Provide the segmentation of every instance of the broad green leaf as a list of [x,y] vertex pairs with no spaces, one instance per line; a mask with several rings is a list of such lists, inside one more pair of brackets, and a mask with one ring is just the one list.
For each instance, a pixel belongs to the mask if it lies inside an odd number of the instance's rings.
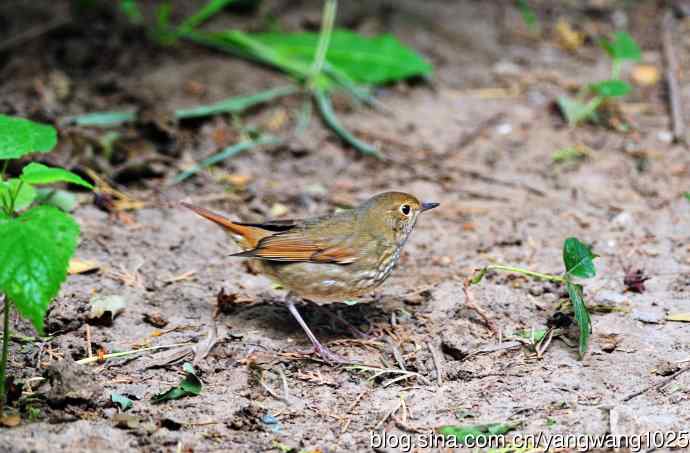
[[66,212],[70,212],[74,210],[78,203],[77,197],[71,192],[65,190],[43,187],[45,188],[37,188],[37,197],[35,201],[37,204],[54,206]]
[[540,28],[536,15],[534,11],[530,6],[526,0],[517,0],[517,5],[523,20],[530,30],[532,32],[539,32]]
[[589,278],[596,276],[596,271],[594,266],[593,259],[597,257],[588,246],[573,237],[565,239],[563,250],[563,258],[566,269],[566,273],[572,276],[583,278]]
[[558,106],[571,127],[585,120],[592,119],[597,109],[603,100],[601,97],[596,97],[586,103],[582,103],[566,96],[562,96],[557,99]]
[[612,59],[617,60],[624,60],[639,61],[641,58],[641,50],[633,38],[626,32],[616,32],[611,40],[607,38],[603,38],[600,43],[602,48],[609,54]]
[[137,0],[120,0],[119,4],[121,10],[133,24],[139,24],[143,23],[144,17],[137,3]]
[[627,95],[631,90],[631,86],[627,82],[616,79],[603,81],[595,84],[590,85],[590,89],[595,93],[601,96],[606,97],[619,97]]
[[581,285],[566,281],[566,286],[573,309],[576,321],[578,325],[580,334],[579,341],[579,353],[581,358],[587,352],[590,333],[591,333],[591,320],[583,298],[583,289]]
[[21,157],[34,152],[47,152],[53,149],[57,142],[57,134],[55,129],[51,126],[38,123],[22,118],[12,117],[0,114],[0,159],[12,159]]
[[66,278],[69,261],[75,250],[79,233],[79,227],[72,217],[51,206],[38,206],[15,218],[0,217],[0,271],[0,291],[13,301],[20,313],[31,321],[39,334],[43,334],[44,317],[51,300],[56,296],[62,283]]
[[179,399],[186,396],[195,396],[200,394],[202,389],[202,383],[196,375],[193,366],[186,362],[183,366],[183,370],[185,371],[185,376],[178,386],[170,389],[165,392],[154,395],[152,399],[152,403],[161,403],[166,401]]
[[[334,29],[326,56],[327,62],[343,72],[355,82],[367,84],[380,84],[404,79],[415,76],[429,76],[432,72],[432,65],[413,50],[401,44],[397,38],[390,34],[368,37],[343,29]],[[314,58],[319,38],[319,33],[304,32],[291,34],[277,33],[258,33],[250,36],[264,45],[273,49],[286,57],[307,64],[311,63]]]
[[56,167],[51,167],[38,163],[32,162],[24,168],[20,177],[25,183],[36,184],[48,184],[56,182],[66,182],[79,185],[90,189],[94,189],[94,186],[79,176],[67,170]]
[[127,411],[133,407],[133,401],[125,396],[118,393],[113,392],[111,395],[111,400],[114,404],[118,405],[123,412]]
[[35,198],[37,194],[34,187],[27,183],[23,183],[18,179],[14,178],[7,181],[0,181],[0,203],[8,203],[16,193],[14,205],[14,210],[17,211],[21,210],[29,206]]
[[491,423],[493,424],[471,425],[448,425],[439,427],[437,431],[447,437],[454,437],[458,445],[466,445],[464,444],[474,445],[488,442],[490,437],[504,434],[519,427],[519,423]]
[[684,192],[683,195],[689,202],[690,200],[690,191],[686,192]]

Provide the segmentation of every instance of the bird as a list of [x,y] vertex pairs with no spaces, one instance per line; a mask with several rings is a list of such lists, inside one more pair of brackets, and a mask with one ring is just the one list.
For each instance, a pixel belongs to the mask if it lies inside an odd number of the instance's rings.
[[219,225],[226,231],[242,250],[230,257],[253,259],[257,262],[259,271],[289,291],[285,301],[289,311],[301,327],[312,344],[314,352],[328,363],[341,363],[347,361],[321,344],[301,316],[295,304],[300,299],[323,305],[349,300],[367,294],[382,284],[390,275],[399,260],[401,252],[416,224],[419,214],[439,206],[437,202],[420,202],[414,195],[391,191],[375,195],[356,207],[316,217],[296,220],[271,220],[260,223],[237,222],[210,210],[183,202],[182,206]]

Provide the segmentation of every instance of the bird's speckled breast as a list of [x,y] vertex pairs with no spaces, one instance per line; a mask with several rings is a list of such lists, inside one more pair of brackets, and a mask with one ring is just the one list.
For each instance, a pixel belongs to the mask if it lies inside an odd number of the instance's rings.
[[303,298],[319,304],[325,304],[343,301],[364,295],[377,287],[389,277],[399,260],[401,248],[395,247],[384,251],[376,257],[376,263],[369,263],[366,258],[358,262],[347,264],[300,262],[293,263],[261,260],[257,263],[262,269],[264,274],[272,278],[286,289]]

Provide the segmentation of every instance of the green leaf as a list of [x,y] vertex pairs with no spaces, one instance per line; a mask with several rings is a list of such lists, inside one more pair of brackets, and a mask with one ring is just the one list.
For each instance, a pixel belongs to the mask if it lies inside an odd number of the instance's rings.
[[7,203],[16,195],[14,203],[14,210],[17,211],[21,210],[29,206],[35,198],[37,194],[34,187],[27,183],[23,183],[18,179],[14,178],[4,182],[0,180],[0,203]]
[[187,18],[178,28],[181,31],[190,30],[199,26],[227,6],[236,1],[237,0],[209,0],[204,6],[195,13]]
[[298,89],[292,85],[280,87],[258,92],[252,95],[234,97],[208,105],[204,105],[186,109],[178,109],[175,113],[176,118],[181,119],[186,119],[213,115],[223,113],[238,113],[258,104],[264,103],[279,97],[285,96],[296,93]]
[[37,188],[37,194],[36,203],[42,205],[48,205],[56,207],[65,212],[70,212],[74,210],[78,203],[77,197],[71,192],[65,190],[50,188]]
[[344,141],[363,154],[375,157],[383,160],[383,156],[377,148],[357,138],[340,123],[333,109],[330,97],[325,91],[319,89],[314,92],[314,96],[316,100],[319,111],[326,125],[331,129]]
[[178,386],[170,389],[165,392],[154,395],[152,401],[154,404],[161,403],[166,401],[179,399],[186,396],[196,396],[200,394],[202,389],[202,383],[196,375],[193,366],[188,363],[183,364],[183,369],[185,372],[185,376]]
[[684,192],[683,195],[689,202],[690,200],[690,191],[686,192]]
[[622,60],[639,61],[641,58],[641,50],[633,38],[626,32],[616,32],[611,40],[607,38],[603,38],[600,42],[601,47],[606,51],[613,60]]
[[127,411],[133,407],[133,401],[125,396],[118,393],[113,392],[111,395],[111,400],[114,404],[118,405],[123,412]]
[[56,182],[66,182],[93,189],[94,186],[79,176],[67,170],[56,167],[51,167],[38,163],[32,162],[24,168],[20,177],[21,180],[27,183],[34,184],[48,184]]
[[585,120],[592,119],[597,109],[603,100],[601,97],[596,97],[586,103],[582,103],[566,96],[562,96],[557,99],[558,106],[571,127]]
[[[332,33],[329,47],[326,54],[326,61],[336,68],[342,71],[355,82],[367,84],[380,84],[404,79],[415,76],[430,76],[432,72],[432,65],[413,50],[401,44],[397,38],[390,34],[368,37],[343,29],[335,29]],[[260,33],[251,35],[255,40],[289,58],[307,64],[311,63],[315,55],[319,39],[319,33],[304,32],[291,34],[279,33]]]
[[136,0],[120,0],[120,8],[121,10],[133,24],[137,24],[138,25],[143,23],[144,17],[140,10]]
[[74,253],[79,233],[79,227],[72,217],[51,206],[38,206],[15,218],[0,217],[0,271],[0,291],[13,301],[21,314],[30,319],[39,334],[43,334],[44,317],[50,302],[57,294],[62,283],[66,278],[69,260]]
[[466,444],[475,445],[479,443],[483,444],[488,441],[490,437],[504,434],[519,427],[519,423],[491,423],[493,424],[471,425],[446,425],[438,428],[438,432],[446,437],[455,438],[457,445],[464,445]]
[[603,81],[595,84],[590,85],[590,90],[599,95],[605,97],[619,97],[627,95],[632,89],[630,85],[627,82],[617,79]]
[[515,332],[516,335],[531,341],[533,343],[539,343],[545,337],[547,330],[545,329],[526,329]]
[[534,11],[530,6],[526,0],[517,0],[517,6],[519,10],[523,20],[528,27],[531,32],[535,33],[539,32],[540,28],[536,15]]
[[47,152],[53,149],[57,142],[57,134],[55,129],[51,126],[38,123],[22,118],[12,117],[4,115],[0,115],[0,159],[12,159],[21,157],[34,152]]
[[587,352],[590,333],[591,333],[591,319],[583,298],[583,289],[582,285],[576,284],[566,280],[566,286],[573,309],[576,321],[578,325],[580,334],[579,341],[579,353],[581,358]]
[[587,153],[583,151],[583,147],[579,146],[571,146],[562,148],[553,153],[552,157],[553,163],[559,163],[577,160],[586,157]]
[[563,258],[566,269],[566,273],[572,276],[583,278],[588,278],[593,277],[597,274],[592,260],[598,256],[591,252],[590,248],[575,238],[572,237],[565,240],[563,250]]

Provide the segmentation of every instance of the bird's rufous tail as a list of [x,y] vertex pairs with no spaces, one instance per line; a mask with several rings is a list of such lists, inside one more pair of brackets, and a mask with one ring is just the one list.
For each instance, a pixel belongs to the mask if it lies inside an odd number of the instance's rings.
[[191,210],[200,216],[205,218],[219,225],[234,235],[240,236],[246,243],[240,243],[241,246],[252,249],[256,247],[259,241],[264,237],[270,234],[264,230],[254,227],[243,225],[233,222],[224,216],[213,212],[207,209],[195,206],[185,202],[180,202],[181,205]]

